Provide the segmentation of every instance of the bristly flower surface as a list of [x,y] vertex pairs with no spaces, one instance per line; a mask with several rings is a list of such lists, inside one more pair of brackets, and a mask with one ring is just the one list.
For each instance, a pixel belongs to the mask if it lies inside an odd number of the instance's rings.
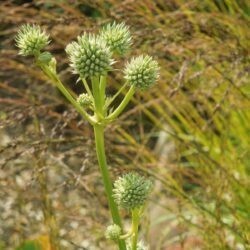
[[109,226],[108,226],[105,233],[106,238],[112,240],[117,241],[119,238],[122,232],[120,226],[116,225],[117,224],[113,224]]
[[104,40],[110,48],[112,52],[123,55],[124,54],[128,51],[131,45],[131,39],[132,41],[131,35],[129,29],[129,27],[125,25],[125,23],[116,24],[115,22],[111,24],[108,24],[104,27],[103,28],[100,33],[100,37]]
[[142,207],[145,203],[149,193],[151,191],[152,187],[152,182],[144,177],[139,175],[139,174],[133,172],[127,174],[122,177],[119,177],[117,181],[116,180],[114,184],[113,195],[115,200],[118,205],[119,206],[125,209],[129,210],[133,210],[133,209]]
[[77,99],[77,102],[83,107],[88,107],[92,105],[92,100],[90,96],[88,94],[84,93],[82,95],[81,93]]
[[26,25],[21,26],[15,39],[16,43],[16,46],[20,49],[19,54],[26,56],[33,55],[37,56],[41,53],[40,52],[45,46],[49,44],[49,36],[44,32],[46,31],[42,30],[40,26],[28,24]]
[[143,56],[142,55],[132,59],[129,63],[128,62],[124,71],[125,75],[125,79],[127,80],[129,84],[134,86],[139,89],[144,90],[149,88],[150,87],[155,83],[159,76],[159,67],[157,61],[153,60],[152,57],[148,56],[149,55]]
[[70,62],[71,62],[70,66],[73,68],[73,72],[80,75],[80,77],[84,78],[104,75],[110,70],[113,63],[112,54],[109,48],[106,44],[104,40],[94,35],[90,34],[85,34],[77,38],[77,42],[72,42],[66,47],[66,51],[69,56]]

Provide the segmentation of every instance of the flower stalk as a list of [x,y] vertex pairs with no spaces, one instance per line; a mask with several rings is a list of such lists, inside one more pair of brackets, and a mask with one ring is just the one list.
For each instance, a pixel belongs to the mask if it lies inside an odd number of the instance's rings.
[[[106,97],[106,92],[108,72],[112,69],[114,55],[123,55],[129,50],[131,43],[131,36],[128,28],[124,23],[120,24],[113,23],[104,27],[98,35],[84,33],[84,35],[78,37],[76,41],[70,43],[66,48],[66,53],[68,54],[71,68],[73,73],[78,75],[85,88],[85,93],[80,94],[77,99],[64,85],[59,78],[56,69],[56,60],[48,51],[42,52],[49,43],[49,36],[39,26],[33,25],[28,25],[22,26],[16,38],[17,47],[20,49],[20,54],[26,56],[34,56],[36,63],[53,84],[58,88],[68,101],[72,104],[79,114],[93,126],[95,141],[97,159],[104,186],[113,223],[107,230],[107,238],[114,240],[118,245],[120,250],[138,250],[138,233],[139,223],[146,199],[152,187],[151,182],[145,178],[135,173],[130,173],[118,179],[113,185],[108,168],[105,151],[105,144],[104,135],[105,127],[118,117],[122,113],[137,90],[145,90],[152,86],[158,77],[158,63],[149,56],[140,56],[132,59],[126,66],[124,72],[124,76],[125,82],[113,97],[109,98]],[[123,234],[122,221],[119,212],[120,208],[127,209],[131,214],[132,224],[130,232]],[[113,111],[112,103],[116,98],[127,86],[130,86],[122,100]],[[130,244],[126,245],[125,239],[131,238]]]
[[132,238],[131,240],[132,250],[136,250],[137,249],[138,233],[139,224],[140,218],[140,209],[133,209],[131,213],[132,215]]
[[[105,190],[107,197],[110,210],[112,216],[113,222],[114,223],[118,225],[122,228],[121,218],[120,217],[118,208],[114,201],[113,197],[112,186],[112,182],[109,173],[107,165],[105,152],[104,145],[104,126],[102,125],[95,125],[94,128],[95,140],[96,146],[96,150],[99,166],[103,181]],[[124,250],[126,249],[125,243],[123,240],[119,240],[118,245],[119,243],[119,249]]]

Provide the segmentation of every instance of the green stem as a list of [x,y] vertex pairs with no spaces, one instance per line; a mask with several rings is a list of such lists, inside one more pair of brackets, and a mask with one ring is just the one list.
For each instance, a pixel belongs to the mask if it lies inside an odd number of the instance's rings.
[[90,89],[86,80],[87,79],[81,78],[81,82],[82,81],[85,88],[88,94],[91,98],[93,98],[92,93]]
[[105,108],[107,109],[117,97],[123,90],[127,85],[129,83],[126,82],[112,97],[107,103],[106,105],[105,103]]
[[132,236],[133,233],[132,230],[131,231],[125,234],[120,236],[120,239],[126,239]]
[[107,118],[107,120],[112,120],[116,118],[124,109],[127,105],[131,99],[135,92],[135,90],[134,86],[133,87],[132,85],[126,94],[124,98],[120,104]]
[[56,86],[62,93],[67,99],[75,108],[83,117],[85,119],[93,125],[97,122],[96,121],[93,117],[89,116],[87,112],[84,110],[82,108],[74,98],[64,86],[56,74],[52,71],[51,71],[49,67],[44,65],[42,65],[40,66],[43,71]]
[[97,116],[98,120],[102,120],[103,118],[103,108],[101,99],[102,99],[99,86],[100,85],[99,81],[99,77],[92,77],[91,79],[93,95],[94,99],[95,112]]
[[103,110],[105,103],[105,97],[106,81],[107,77],[105,76],[101,76],[100,79],[100,86],[99,88],[101,101],[100,99],[101,102],[102,108]]
[[[105,190],[108,200],[108,202],[112,217],[114,223],[118,225],[122,228],[122,225],[121,220],[117,206],[114,201],[113,196],[112,187],[112,183],[110,178],[107,164],[106,159],[104,144],[104,126],[96,124],[94,127],[95,140],[96,146],[96,150],[99,166],[104,184]],[[124,240],[119,240],[119,249],[122,250],[126,250],[126,246]]]
[[136,209],[135,209],[133,210],[132,211],[132,229],[133,233],[132,240],[132,250],[136,250],[137,248],[138,235],[138,231],[140,216],[140,210]]

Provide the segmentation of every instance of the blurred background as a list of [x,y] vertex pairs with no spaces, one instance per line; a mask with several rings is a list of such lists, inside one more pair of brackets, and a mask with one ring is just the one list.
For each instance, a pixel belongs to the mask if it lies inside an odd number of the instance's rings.
[[[119,59],[109,77],[108,95],[115,93],[123,81],[122,69],[128,59],[139,54],[149,54],[159,61],[161,69],[159,83],[148,91],[137,92],[129,106],[117,121],[106,128],[106,145],[108,161],[113,179],[130,170],[139,171],[154,180],[155,185],[141,227],[141,238],[154,250],[222,250],[226,249],[241,250],[250,249],[250,126],[250,81],[249,77],[250,4],[248,0],[122,0],[101,0],[97,1],[73,0],[43,1],[1,0],[0,6],[0,250],[14,250],[25,240],[39,241],[43,246],[43,250],[52,250],[48,238],[52,233],[57,237],[63,249],[85,249],[92,250],[115,249],[114,245],[106,240],[103,233],[110,222],[110,217],[95,154],[92,127],[82,119],[73,108],[33,63],[32,59],[19,56],[13,40],[19,26],[26,23],[40,24],[51,36],[51,43],[47,49],[56,57],[61,78],[66,85],[78,94],[83,91],[82,86],[75,83],[78,78],[70,73],[67,57],[64,50],[65,46],[83,32],[96,32],[104,24],[112,21],[123,22],[130,26],[133,37],[133,47],[128,56]],[[128,215],[123,213],[125,220]]]

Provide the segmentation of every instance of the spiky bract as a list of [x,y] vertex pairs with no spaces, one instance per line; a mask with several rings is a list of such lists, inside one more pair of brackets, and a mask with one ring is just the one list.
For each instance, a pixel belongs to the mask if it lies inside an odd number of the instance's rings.
[[123,23],[117,24],[115,22],[111,24],[108,24],[101,30],[100,35],[102,39],[104,39],[107,44],[110,48],[112,52],[119,54],[124,54],[129,50],[131,43],[131,35],[129,29],[130,28]]
[[66,51],[69,56],[70,61],[74,73],[79,74],[83,78],[105,75],[111,68],[113,62],[112,57],[111,59],[112,54],[109,48],[106,44],[101,38],[91,34],[85,34],[77,38],[77,42],[72,42],[66,47]]
[[158,78],[159,74],[159,67],[157,61],[153,60],[150,56],[147,55],[145,56],[142,55],[132,59],[129,63],[128,62],[124,71],[125,75],[125,79],[127,80],[129,84],[135,86],[136,88],[144,90],[147,89],[155,83]]
[[41,27],[37,25],[26,24],[26,25],[21,26],[15,39],[16,43],[16,46],[20,49],[19,54],[26,56],[31,55],[39,56],[40,52],[45,46],[49,44],[49,37]]
[[151,190],[152,186],[152,182],[136,173],[128,173],[121,177],[120,176],[116,182],[115,180],[113,192],[114,198],[117,204],[121,207],[128,210],[132,210],[136,208],[138,208],[144,205],[149,193]]

